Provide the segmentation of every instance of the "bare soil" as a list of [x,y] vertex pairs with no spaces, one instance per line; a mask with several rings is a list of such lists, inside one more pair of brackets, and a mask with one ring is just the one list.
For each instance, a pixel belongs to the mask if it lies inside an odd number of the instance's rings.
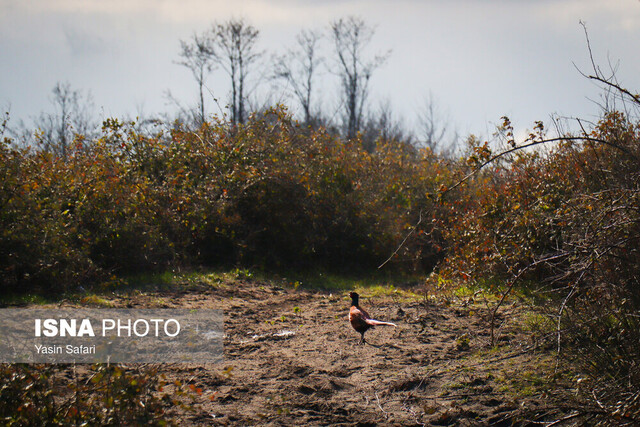
[[193,385],[202,390],[189,401],[190,409],[175,407],[170,412],[175,422],[186,425],[537,425],[566,417],[569,411],[563,408],[562,397],[566,387],[553,377],[553,350],[534,347],[530,333],[521,331],[523,308],[511,303],[501,310],[498,348],[489,348],[489,311],[487,306],[471,297],[454,301],[424,299],[406,292],[389,292],[383,295],[368,295],[366,289],[361,291],[361,304],[373,317],[396,323],[397,327],[378,327],[366,333],[367,344],[359,344],[359,336],[346,320],[350,303],[348,292],[299,289],[240,279],[215,286],[197,286],[189,290],[142,293],[109,297],[107,302],[115,307],[215,308],[225,310],[224,363],[200,366],[166,364],[159,369],[171,380]]

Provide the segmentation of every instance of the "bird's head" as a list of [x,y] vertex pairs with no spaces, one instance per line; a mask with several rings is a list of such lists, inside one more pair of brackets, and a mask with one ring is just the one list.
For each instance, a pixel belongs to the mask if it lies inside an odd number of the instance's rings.
[[352,305],[358,305],[359,299],[359,294],[355,292],[350,292],[349,295],[352,299]]

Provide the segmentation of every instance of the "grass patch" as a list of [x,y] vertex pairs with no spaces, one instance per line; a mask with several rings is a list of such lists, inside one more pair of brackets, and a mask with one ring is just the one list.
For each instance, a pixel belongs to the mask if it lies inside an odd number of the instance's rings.
[[42,295],[34,294],[23,294],[19,295],[11,294],[9,295],[3,295],[0,299],[0,306],[15,306],[38,305],[42,305],[49,304],[55,301],[49,297],[46,297]]
[[[111,296],[148,295],[186,291],[198,292],[214,288],[225,287],[233,288],[238,282],[248,282],[260,287],[270,287],[328,292],[346,297],[349,291],[357,291],[364,299],[375,298],[393,298],[395,302],[423,300],[425,296],[423,287],[426,277],[416,275],[402,275],[376,272],[369,275],[348,275],[321,271],[313,272],[291,272],[280,274],[242,268],[231,269],[171,270],[152,273],[147,272],[119,277],[115,275],[100,284],[78,288],[56,296],[43,296],[34,294],[7,296],[0,300],[0,304],[7,306],[28,306],[52,304],[66,301],[78,306],[111,308],[113,304],[109,301]],[[166,303],[165,299],[160,297],[148,303],[159,306]],[[286,316],[296,315],[300,313],[294,310]]]
[[92,286],[80,287],[76,290],[66,292],[57,296],[45,296],[33,294],[3,296],[0,300],[0,304],[9,306],[40,305],[58,302],[65,299],[79,304],[108,307],[109,303],[101,296],[116,294],[166,292],[190,290],[203,290],[213,287],[229,286],[239,281],[248,281],[286,288],[329,291],[340,293],[354,290],[368,297],[376,297],[389,296],[405,298],[418,298],[423,296],[414,289],[425,281],[424,277],[418,276],[381,274],[361,275],[347,275],[324,272],[291,272],[283,275],[242,268],[234,268],[226,270],[200,270],[149,272],[119,277],[114,275],[107,280]]
[[529,311],[524,314],[522,321],[522,330],[534,334],[546,334],[550,333],[555,332],[557,324],[547,315],[530,311]]
[[180,290],[196,290],[211,287],[216,287],[225,285],[234,281],[243,279],[251,276],[249,272],[239,273],[239,269],[226,271],[208,270],[202,271],[198,270],[174,271],[168,271],[153,273],[144,273],[116,278],[97,286],[98,292],[114,292],[118,293],[137,292],[175,291]]
[[[319,271],[317,272],[291,272],[279,278],[289,287],[333,291],[367,290],[369,292],[373,292],[377,295],[384,295],[416,286],[424,283],[425,278],[422,276],[406,275],[393,275],[380,273],[357,275],[340,274]],[[271,279],[278,276],[272,276]],[[265,277],[270,278],[267,274]]]
[[176,280],[179,276],[171,271],[163,271],[165,272],[151,273],[142,273],[124,277],[122,281],[125,287],[137,289],[143,289],[149,287],[161,288],[165,287],[169,287],[175,284]]
[[354,277],[329,273],[317,272],[319,273],[292,273],[282,278],[287,286],[295,288],[301,287],[307,289],[313,289],[335,291],[345,291],[359,288],[375,286],[378,283],[374,277]]

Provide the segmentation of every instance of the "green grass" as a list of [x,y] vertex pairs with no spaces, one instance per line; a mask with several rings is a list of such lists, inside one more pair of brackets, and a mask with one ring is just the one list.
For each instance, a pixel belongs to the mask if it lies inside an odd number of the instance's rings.
[[109,306],[101,296],[113,294],[150,293],[161,291],[196,290],[231,285],[239,281],[251,281],[259,284],[277,286],[292,289],[322,290],[338,293],[344,293],[354,290],[366,297],[389,296],[407,298],[422,297],[415,293],[415,286],[424,283],[424,277],[376,273],[368,275],[347,275],[324,272],[290,272],[281,275],[241,268],[235,268],[224,270],[200,270],[149,272],[119,277],[115,275],[99,284],[67,292],[58,296],[45,296],[33,294],[21,295],[11,295],[0,297],[0,304],[13,306],[26,305],[40,305],[67,300],[80,304],[99,306]]
[[123,279],[130,287],[137,288],[151,285],[158,286],[168,286],[174,283],[177,276],[174,272],[168,271],[157,273],[143,273],[136,275],[126,277]]
[[56,301],[55,300],[41,295],[33,294],[26,294],[16,295],[11,294],[0,297],[0,306],[13,306],[36,305],[42,305],[51,303]]
[[424,277],[418,276],[385,274],[376,272],[370,274],[350,275],[319,271],[317,272],[290,272],[281,276],[271,276],[272,279],[278,277],[287,287],[335,291],[348,291],[352,290],[361,291],[365,290],[378,294],[387,294],[394,291],[397,288],[404,288],[407,283],[420,284],[424,283]]
[[129,292],[134,291],[141,292],[170,291],[190,289],[194,290],[203,288],[220,286],[234,281],[250,277],[250,273],[240,273],[238,269],[226,271],[219,271],[215,270],[207,271],[190,270],[186,271],[167,271],[155,273],[144,273],[126,276],[119,278],[114,277],[113,279],[98,286],[93,290],[100,293],[100,291],[119,292]]

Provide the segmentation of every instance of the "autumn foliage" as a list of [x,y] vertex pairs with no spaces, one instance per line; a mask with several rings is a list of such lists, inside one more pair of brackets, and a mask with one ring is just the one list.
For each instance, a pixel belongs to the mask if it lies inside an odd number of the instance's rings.
[[[517,150],[513,141],[507,140],[507,151],[512,155],[502,157],[477,174],[465,191],[458,193],[456,203],[464,203],[465,207],[446,228],[445,239],[449,245],[449,256],[440,273],[494,288],[517,281],[516,288],[525,289],[539,299],[538,309],[546,313],[557,326],[551,338],[558,355],[572,355],[593,377],[587,401],[594,403],[592,396],[603,406],[593,410],[619,420],[639,420],[640,413],[640,305],[640,123],[635,123],[616,111],[605,115],[593,129],[578,136],[566,135],[551,143],[546,142],[542,127],[525,143],[546,143],[546,150]],[[503,132],[513,135],[507,120]]]
[[[275,110],[255,116],[245,125],[232,126],[223,122],[211,122],[194,131],[177,126],[168,133],[151,136],[138,133],[131,124],[111,119],[104,122],[102,136],[88,144],[80,139],[67,159],[34,149],[15,148],[8,138],[1,145],[0,234],[0,276],[5,292],[37,288],[45,292],[58,291],[75,284],[90,283],[112,274],[123,274],[178,265],[207,265],[236,264],[273,270],[285,268],[373,269],[389,256],[426,206],[435,206],[430,196],[451,175],[443,162],[430,153],[399,142],[381,141],[374,155],[363,150],[358,140],[346,142],[321,130],[303,129],[281,110]],[[427,236],[423,227],[391,268],[433,268],[442,244]]]
[[322,129],[303,128],[282,109],[273,109],[237,126],[215,119],[194,130],[177,125],[158,135],[141,134],[133,124],[111,119],[104,122],[101,137],[87,142],[80,135],[65,159],[34,148],[19,148],[7,137],[0,145],[0,280],[2,291],[58,293],[74,285],[98,283],[108,277],[176,266],[236,265],[267,270],[299,269],[370,272],[383,263],[385,269],[436,274],[445,283],[471,282],[498,293],[514,283],[546,301],[544,307],[557,324],[557,351],[572,347],[597,379],[604,374],[611,380],[592,385],[607,413],[639,415],[640,347],[640,125],[617,112],[607,113],[598,124],[580,134],[547,139],[542,122],[520,146],[513,140],[513,128],[506,117],[500,132],[505,146],[501,153],[471,136],[466,153],[459,159],[446,159],[401,141],[379,139],[375,151],[364,150],[360,139],[346,141]]

